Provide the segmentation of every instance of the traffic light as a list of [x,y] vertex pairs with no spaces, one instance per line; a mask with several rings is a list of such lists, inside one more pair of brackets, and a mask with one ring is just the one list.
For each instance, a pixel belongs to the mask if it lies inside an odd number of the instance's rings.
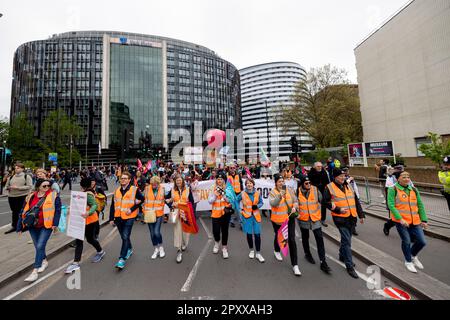
[[292,153],[297,154],[298,152],[298,142],[295,136],[292,136],[290,142],[291,140],[291,145]]

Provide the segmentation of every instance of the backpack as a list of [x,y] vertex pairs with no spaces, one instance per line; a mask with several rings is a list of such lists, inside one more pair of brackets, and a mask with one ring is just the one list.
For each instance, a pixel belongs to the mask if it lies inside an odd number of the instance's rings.
[[99,213],[103,211],[106,205],[106,197],[104,195],[100,193],[96,193],[95,195],[95,199],[97,206],[97,210],[95,210]]

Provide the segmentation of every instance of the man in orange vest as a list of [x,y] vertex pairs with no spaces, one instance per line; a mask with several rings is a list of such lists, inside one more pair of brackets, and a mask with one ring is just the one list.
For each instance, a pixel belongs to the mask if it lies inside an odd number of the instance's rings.
[[[235,165],[231,165],[229,168],[229,174],[227,178],[232,181],[231,182],[237,197],[244,190],[242,178],[240,174],[237,174]],[[235,227],[235,223],[238,221],[238,217],[239,213],[235,211],[235,215],[232,216],[230,221],[230,225],[233,229]],[[241,225],[241,229],[242,231],[242,227]]]
[[321,226],[321,209],[322,195],[318,188],[312,185],[311,182],[307,176],[303,176],[300,180],[300,186],[297,191],[299,211],[298,222],[302,237],[302,242],[306,260],[315,265],[315,262],[310,250],[309,241],[309,230],[312,230],[316,241],[318,253],[320,261],[320,269],[326,273],[330,273],[331,269],[327,264],[323,236]]
[[352,260],[351,244],[352,232],[353,227],[356,225],[358,216],[360,218],[360,222],[364,224],[364,213],[358,199],[353,191],[346,182],[346,175],[340,168],[334,168],[333,173],[334,181],[325,187],[323,202],[331,212],[333,220],[341,235],[339,255],[339,260],[345,263],[348,274],[352,277],[357,279],[358,276],[354,268],[355,266]]
[[[391,213],[392,221],[396,223],[397,230],[402,240],[402,249],[405,259],[405,266],[410,272],[417,273],[416,267],[420,269],[424,268],[417,256],[420,251],[424,248],[426,244],[423,229],[428,227],[425,209],[418,190],[410,185],[410,174],[405,171],[400,174],[398,181],[394,186],[389,188],[388,193],[388,206]],[[410,244],[414,242],[412,246]]]
[[128,172],[123,172],[120,178],[120,186],[114,193],[110,209],[110,218],[109,220],[111,225],[115,224],[117,227],[122,239],[122,245],[119,260],[115,267],[122,270],[125,266],[125,262],[129,259],[133,252],[130,238],[133,225],[138,213],[139,207],[141,206],[145,199],[141,192],[140,192],[136,186],[132,185],[132,175]]

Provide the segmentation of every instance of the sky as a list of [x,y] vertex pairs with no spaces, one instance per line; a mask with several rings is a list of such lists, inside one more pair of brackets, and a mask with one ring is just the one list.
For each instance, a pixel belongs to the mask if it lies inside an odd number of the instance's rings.
[[13,61],[14,52],[21,44],[29,41],[46,39],[52,35],[69,31],[90,30],[107,30],[133,32],[168,37],[183,40],[207,47],[239,69],[258,64],[277,61],[292,61],[300,64],[307,70],[329,64],[347,70],[350,82],[357,83],[354,49],[359,43],[408,2],[409,0],[256,0],[138,0],[58,0],[2,0],[0,6],[0,54],[0,117],[9,117]]

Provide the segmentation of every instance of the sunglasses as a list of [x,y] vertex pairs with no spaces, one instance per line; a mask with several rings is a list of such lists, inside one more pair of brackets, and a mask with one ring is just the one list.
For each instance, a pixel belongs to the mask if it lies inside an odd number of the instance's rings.
[[51,186],[47,184],[48,185],[42,185],[40,186],[44,188],[48,188]]
[[310,185],[312,183],[308,182],[304,182],[304,185]]

